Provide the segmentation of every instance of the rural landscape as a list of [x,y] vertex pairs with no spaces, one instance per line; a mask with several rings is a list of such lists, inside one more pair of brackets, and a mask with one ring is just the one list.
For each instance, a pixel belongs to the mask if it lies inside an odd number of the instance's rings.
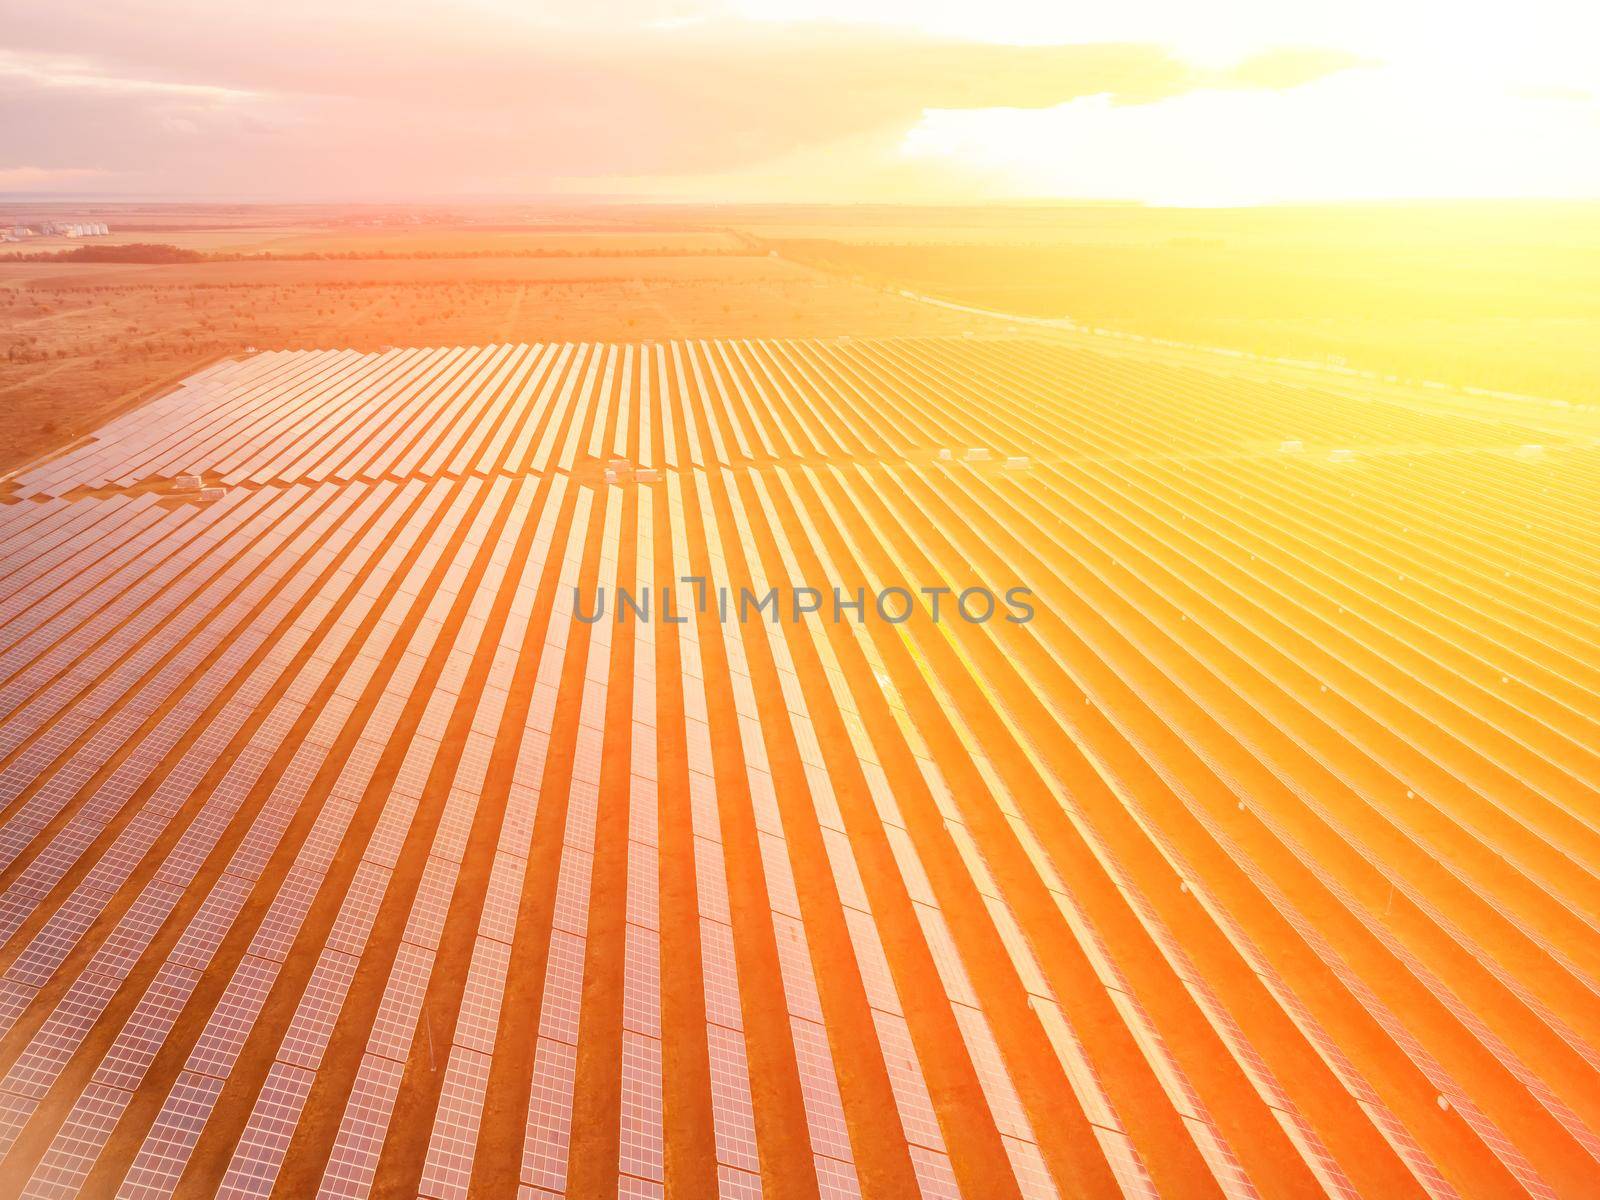
[[783,206],[411,209],[402,207],[47,205],[16,209],[16,216],[104,219],[111,233],[87,242],[33,237],[0,244],[0,466],[15,464],[87,431],[100,416],[176,381],[214,358],[260,348],[469,344],[546,339],[868,335],[1018,329],[1015,316],[1376,374],[1387,381],[1513,393],[1583,404],[1600,393],[1600,226],[1592,206],[1463,204],[1217,211],[1148,210],[1137,206],[957,208]]
[[[0,326],[9,341],[0,623],[0,1188],[15,1196],[878,1197],[1586,1195],[1600,1165],[1595,663],[1600,410],[1592,405],[1592,296],[1574,287],[1483,354],[1487,364],[1520,337],[1542,346],[1542,396],[1413,376],[1393,356],[1411,335],[1364,344],[1335,279],[1317,316],[1250,321],[1237,286],[1200,317],[1195,255],[1263,270],[1271,213],[1231,252],[1237,217],[1085,210],[1011,213],[782,210],[449,214],[105,207],[106,236],[7,245]],[[1140,322],[1062,265],[1044,290],[1012,258],[1049,263],[1147,257]],[[1463,285],[1427,319],[1448,342],[1488,321]],[[1338,268],[1350,288],[1423,288],[1387,260]],[[984,607],[1014,587],[1029,599],[1027,622]],[[1541,271],[1532,242],[1486,271]],[[1164,269],[1151,248],[1162,236],[1187,239]]]

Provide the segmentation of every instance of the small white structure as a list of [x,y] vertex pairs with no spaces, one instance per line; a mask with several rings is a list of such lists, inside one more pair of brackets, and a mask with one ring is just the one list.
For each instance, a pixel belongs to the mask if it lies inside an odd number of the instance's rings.
[[1354,456],[1353,451],[1345,448],[1337,448],[1330,451],[1329,457],[1329,461],[1334,462],[1346,462],[1351,460]]
[[973,447],[966,451],[964,456],[966,461],[973,462],[990,460],[991,454],[987,448],[977,447]]
[[201,489],[198,494],[198,498],[201,502],[210,503],[218,501],[224,498],[226,494],[226,489],[222,487],[207,487]]
[[1286,439],[1280,443],[1280,452],[1285,453],[1298,453],[1304,450],[1304,442],[1298,439]]
[[203,486],[203,480],[201,475],[197,473],[178,474],[173,483],[174,490],[182,492],[191,492],[200,491]]
[[952,461],[954,457],[953,451],[949,448],[941,448],[937,454],[938,461]]
[[1023,470],[1028,469],[1031,465],[1031,459],[1027,456],[1008,456],[1004,461],[1004,468],[1008,470]]
[[[57,236],[75,238],[109,235],[108,224],[101,222],[54,222],[46,221],[38,224],[38,233],[45,236]],[[17,227],[16,236],[33,235],[33,229],[26,227]]]

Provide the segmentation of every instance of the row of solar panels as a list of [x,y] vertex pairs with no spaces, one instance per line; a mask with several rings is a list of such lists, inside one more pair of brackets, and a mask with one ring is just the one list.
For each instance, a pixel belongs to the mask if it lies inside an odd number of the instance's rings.
[[[14,945],[2,987],[16,1054],[3,1083],[9,1147],[27,1131],[35,1195],[83,1187],[135,1102],[149,1130],[120,1186],[126,1195],[171,1194],[229,1085],[250,1107],[222,1148],[228,1187],[261,1194],[284,1170],[332,1194],[364,1194],[396,1147],[389,1134],[438,956],[525,620],[534,610],[525,572],[550,562],[550,616],[506,808],[499,911],[539,810],[558,814],[529,885],[551,899],[538,1020],[529,1060],[521,1184],[558,1192],[566,1185],[583,1037],[581,987],[591,955],[627,962],[630,944],[588,947],[612,629],[594,626],[563,687],[567,589],[589,561],[601,581],[621,570],[628,507],[664,580],[686,562],[728,579],[762,558],[792,579],[926,582],[1009,571],[1048,597],[1038,629],[916,629],[912,650],[861,629],[688,626],[676,632],[692,843],[714,1156],[726,1195],[759,1189],[762,1160],[751,1060],[773,1051],[746,1019],[752,949],[770,934],[798,1107],[819,1190],[853,1195],[864,1133],[844,1116],[847,1086],[816,1017],[845,1003],[816,972],[816,840],[820,841],[914,1180],[925,1195],[948,1194],[982,1149],[951,1135],[949,1054],[969,1063],[1008,1178],[1028,1196],[1071,1188],[1075,1170],[1134,1194],[1197,1167],[1225,1194],[1246,1194],[1288,1155],[1332,1195],[1402,1178],[1437,1194],[1484,1165],[1533,1194],[1576,1159],[1558,1145],[1506,1137],[1538,1111],[1591,1156],[1585,1096],[1590,950],[1570,866],[1584,860],[1586,676],[1560,645],[1522,644],[1515,697],[1462,687],[1454,664],[1400,655],[1396,627],[1511,670],[1497,633],[1544,593],[1583,606],[1579,554],[1535,554],[1493,595],[1459,586],[1510,561],[1515,535],[1457,458],[1416,463],[1411,486],[1464,498],[1436,537],[1461,552],[1403,562],[1418,586],[1456,595],[1438,626],[1378,567],[1409,543],[1364,538],[1371,563],[1333,562],[1315,539],[1415,499],[1363,476],[1339,497],[1304,488],[1281,503],[1294,472],[1247,462],[1203,469],[1114,456],[1015,480],[955,467],[688,473],[633,492],[534,481],[243,491],[208,509],[154,510],[146,497],[14,508],[22,590],[69,566],[4,624],[7,713],[7,845],[33,855],[5,895]],[[430,1051],[443,1066],[419,1177],[428,1195],[455,1195],[472,1178],[496,1057],[483,1015],[519,960],[479,923],[450,1041]],[[145,1074],[205,979],[253,891],[276,893],[163,1098]],[[68,1115],[41,1109],[140,965],[147,989]],[[905,924],[889,952],[878,932],[900,887],[957,1040],[939,1041],[923,992],[907,1014]],[[652,1034],[648,1002],[621,1023],[620,1090],[654,1096],[669,1029]],[[1502,476],[1562,539],[1579,542],[1569,509],[1594,477],[1578,455],[1549,500],[1545,473]],[[1027,412],[988,405],[994,420],[1116,449],[1126,413]],[[349,849],[350,824],[409,707],[423,705],[363,854]],[[618,1144],[629,1194],[656,1194],[662,1117],[647,1106]],[[169,847],[109,938],[40,1024],[40,993]],[[242,1076],[238,1062],[286,966],[300,991],[292,1022]],[[1361,707],[1404,687],[1435,740],[1386,738]],[[371,1036],[331,1082],[321,1061],[346,1006],[365,1003]],[[1358,668],[1340,674],[1286,640],[1298,620],[1320,619]],[[343,898],[320,956],[292,967],[290,949],[321,893]],[[267,801],[201,903],[194,882],[251,796]],[[94,512],[128,539],[87,537],[61,561],[26,533],[87,535],[68,512]],[[1346,633],[1305,585],[1363,579],[1343,606],[1367,625]],[[1491,990],[1486,971],[1538,1017],[1462,1006],[1452,988]],[[221,756],[305,647],[304,663],[229,767]],[[348,662],[330,631],[311,653],[313,630],[359,585],[335,628],[364,643]],[[1493,915],[1470,910],[1474,900],[1410,848],[1437,853],[1490,901]],[[179,910],[193,922],[153,974],[146,953]],[[1136,1102],[1154,1085],[1190,1149],[1158,1137],[1162,1119]],[[308,1133],[299,1120],[319,1085],[343,1115]],[[544,789],[549,733],[573,758],[555,795]],[[297,813],[317,814],[296,858],[276,852]],[[747,797],[752,826],[727,849],[727,808]],[[753,909],[737,891],[754,851],[765,899]],[[839,728],[863,780],[841,799]],[[411,867],[382,926],[376,921],[407,846]],[[663,789],[634,755],[627,796]],[[152,770],[186,756],[126,822]],[[479,639],[501,593],[511,596],[494,644]],[[1531,833],[1509,867],[1493,854],[1519,827]],[[442,751],[455,712],[471,714],[465,744]],[[659,995],[646,936],[635,982]],[[222,698],[259,648],[261,678]],[[392,930],[356,988],[373,927]],[[921,1102],[930,1070],[943,1073],[933,1120]],[[231,630],[248,620],[261,636],[241,657]],[[854,863],[869,843],[896,879]],[[1268,682],[1316,720],[1265,700]],[[1089,973],[1066,970],[1066,931]],[[645,675],[634,639],[633,708]],[[1527,971],[1524,938],[1551,970]],[[505,577],[526,544],[523,584]],[[394,578],[387,614],[368,611]],[[774,771],[773,738],[794,756]],[[1387,932],[1396,901],[1409,923]]]
[[[338,824],[351,815],[343,805],[324,807],[317,823],[332,822],[328,830],[313,830],[247,951],[239,961],[210,1021],[206,1024],[129,1174],[130,1186],[158,1190],[176,1182],[193,1138],[218,1093],[205,1080],[225,1080],[235,1069],[239,1053],[293,942],[297,918],[302,918],[325,875],[332,849],[340,843]],[[139,1065],[148,1065],[178,1009],[200,980],[200,970],[214,965],[209,955],[215,952],[228,907],[236,910],[241,897],[239,880],[251,880],[259,871],[230,869],[220,875],[191,928],[211,937],[184,935],[187,946],[183,960],[169,960],[152,981],[150,989],[97,1073],[95,1085],[81,1094],[73,1112],[37,1168],[33,1182],[49,1189],[82,1182],[98,1150],[133,1097],[131,1091],[144,1081]],[[713,1112],[717,1115],[719,1156],[724,1159],[723,1182],[736,1193],[759,1187],[748,1076],[740,1077],[739,1004],[731,936],[732,913],[724,884],[719,892],[716,872],[708,871],[700,875],[702,913],[723,915],[723,933],[712,932],[718,923],[714,916],[702,916],[709,967],[705,974],[707,993],[708,1037],[720,1068],[712,1074]],[[338,950],[327,949],[317,965],[319,978],[314,978],[282,1044],[290,1049],[281,1053],[242,1136],[227,1175],[231,1188],[248,1179],[269,1184],[275,1176],[274,1150],[281,1154],[289,1144],[281,1125],[310,1091],[314,1066],[322,1050],[316,1035],[331,1032],[331,1022],[316,1010],[353,975],[353,957],[364,947],[360,937],[345,937]],[[326,1182],[335,1192],[342,1186],[361,1187],[369,1178],[383,1137],[373,1137],[374,1122],[383,1123],[399,1077],[376,1059],[403,1060],[410,1051],[409,1037],[424,988],[415,961],[398,961],[384,994],[384,1008],[400,1005],[400,1013],[380,1015],[373,1032],[374,1048],[369,1050],[353,1090],[351,1104],[330,1157]],[[817,985],[810,975],[798,910],[792,901],[772,915],[777,928],[787,930],[792,953],[786,958],[784,987],[791,995],[797,1043],[810,1049],[803,1062],[802,1094],[806,1099],[808,1123],[817,1146],[819,1176],[848,1193],[854,1190],[849,1144],[817,1004],[808,1000]],[[14,1134],[33,1110],[25,1101],[49,1091],[53,1069],[59,1071],[96,1022],[94,998],[70,1006],[76,1038],[65,1037],[47,1021],[23,1058],[26,1069],[14,1069],[7,1079],[17,1091],[36,1093],[31,1097],[16,1095],[10,1103]],[[288,789],[304,789],[318,771],[314,760],[327,752],[327,741],[316,739],[315,724],[263,809],[254,833],[281,837],[291,801]],[[570,1081],[563,1097],[560,1086],[554,1087],[556,1134],[536,1123],[541,1109],[532,1109],[535,1135],[530,1141],[533,1177],[547,1185],[563,1174],[548,1161],[559,1158],[560,1131],[569,1127]],[[921,1130],[921,1141],[936,1143],[917,1161],[931,1188],[944,1188],[951,1177],[939,1148],[937,1126],[926,1109],[925,1091],[916,1075],[913,1056],[909,1067],[897,1058],[896,1075],[911,1070],[902,1083],[914,1100],[923,1099],[915,1127]],[[718,845],[715,783],[709,758],[709,736],[703,721],[691,739],[691,760],[706,769],[706,785],[690,789],[699,796],[695,816],[696,837],[708,846]],[[422,885],[406,927],[408,939],[422,914],[421,929],[436,928],[450,897],[450,879],[437,886]],[[568,949],[566,988],[548,994],[541,1027],[553,1021],[575,1034],[575,1011],[564,1025],[556,1019],[563,1008],[574,1009],[580,972],[575,972]],[[216,790],[207,806],[236,807],[248,789],[240,778],[240,764],[262,764],[260,756],[241,756]],[[552,938],[581,936],[563,926],[582,926],[586,909],[581,896],[568,887],[565,908],[558,902]],[[369,927],[376,914],[372,887],[351,890],[344,912],[355,912],[355,925]],[[198,864],[192,851],[174,858],[190,873],[163,879],[165,891],[189,885]],[[413,814],[418,798],[397,787],[391,794],[384,810]],[[783,862],[781,833],[768,832],[762,859],[776,869]],[[580,786],[598,782],[575,769],[572,776],[573,800],[592,804],[595,797]],[[591,713],[587,727],[599,733],[592,714],[594,689],[604,673],[591,669],[585,676],[589,696],[582,707]],[[455,1105],[440,1114],[443,1144],[460,1141],[450,1131],[461,1110]],[[569,807],[568,823],[592,831],[592,815]],[[317,724],[340,721],[349,715],[348,704],[326,709]],[[984,1063],[987,1075],[1003,1069],[993,1059],[992,1035],[974,1034],[991,1040],[979,1043],[989,1054]],[[98,995],[106,999],[106,981],[96,971],[80,976],[80,982],[99,986]],[[573,525],[572,546],[580,551],[587,529],[580,515]],[[260,701],[260,693],[248,688],[233,698],[235,708]],[[1020,1160],[1025,1167],[1045,1179],[1036,1149]],[[282,735],[291,707],[282,722],[269,717],[259,730]],[[472,786],[450,790],[450,804],[478,795]],[[306,685],[287,691],[279,702],[292,705],[305,697]],[[537,1059],[534,1095],[543,1099],[551,1091],[547,1080],[540,1080]],[[427,734],[412,739],[408,759],[428,744]],[[140,928],[153,929],[147,904],[140,911]],[[443,1163],[435,1173],[443,1179],[462,1178]],[[573,846],[570,832],[565,853],[587,856],[581,845]],[[577,558],[569,552],[564,567],[569,579]],[[94,1123],[100,1137],[85,1137],[84,1123]],[[591,656],[598,662],[603,639],[594,640]],[[968,1020],[983,1029],[981,1014],[974,1008]],[[361,675],[359,671],[343,676],[342,690]],[[434,602],[448,604],[455,598],[438,591]],[[696,862],[711,863],[715,856],[702,850]],[[216,820],[190,827],[216,831]],[[610,522],[608,544],[615,543],[616,521]],[[259,847],[246,860],[258,864],[263,854]],[[36,946],[55,940],[41,934],[31,945]],[[470,533],[462,542],[463,552],[475,542]],[[248,837],[235,862],[254,844]],[[373,717],[381,721],[386,713],[380,704]],[[470,1113],[475,1103],[469,1098],[460,1101]],[[451,858],[429,857],[430,867]],[[192,781],[194,775],[180,771],[175,777]],[[450,694],[435,690],[433,703]],[[336,737],[337,725],[330,725],[327,738]],[[587,870],[579,868],[574,877],[584,879]],[[563,864],[562,879],[574,874]],[[753,741],[749,752],[755,754],[761,743]],[[562,955],[552,953],[551,962],[562,962]],[[333,693],[350,698],[353,689]],[[359,612],[347,611],[347,619],[357,619]],[[353,761],[370,763],[370,755]],[[393,731],[378,727],[378,736]],[[7,980],[19,981],[14,970]],[[553,629],[565,629],[559,619]],[[792,889],[779,885],[781,894]],[[413,951],[428,951],[426,944]]]
[[[1004,504],[1004,496],[985,495],[978,499],[968,512],[954,512],[951,520],[936,520],[936,527],[947,530],[975,530],[974,537],[978,539],[991,538],[987,544],[1002,547],[1010,543],[1002,539],[1003,534],[1014,534],[1018,532],[1015,514],[1008,512]],[[1571,806],[1572,799],[1584,794],[1593,795],[1595,775],[1582,769],[1572,770],[1569,764],[1583,757],[1581,741],[1557,741],[1547,751],[1554,761],[1549,765],[1559,771],[1563,766],[1572,771],[1566,780],[1560,781],[1544,794],[1535,794],[1536,799],[1557,810]],[[1520,1084],[1529,1088],[1564,1130],[1591,1154],[1592,1138],[1587,1129],[1575,1116],[1524,1068],[1513,1062],[1501,1043],[1490,1034],[1479,1032],[1486,1046],[1508,1066]],[[1458,1102],[1456,1106],[1499,1153],[1504,1146],[1504,1141],[1456,1091],[1454,1097]],[[1011,659],[1019,664],[1040,661],[1073,661],[1077,656],[1063,646],[1055,646],[1050,654],[1042,656],[1013,652]],[[1530,1184],[1531,1175],[1514,1147],[1504,1149],[1502,1157],[1525,1184]],[[1428,1056],[1400,1029],[1391,1025],[1391,1030],[1406,1049],[1411,1060],[1426,1063]],[[1085,625],[1093,623],[1095,613],[1115,613],[1119,608],[1116,598],[1082,614]],[[1231,857],[1248,864],[1272,860],[1272,856],[1241,849]],[[1037,519],[1053,525],[1061,510],[1047,502],[1039,506]],[[1128,493],[1119,489],[1114,495],[1115,505],[1113,511],[1125,510],[1130,502]],[[1130,706],[1115,701],[1096,706],[1117,714],[1131,711]],[[870,483],[874,495],[895,496],[899,489],[881,489],[881,481],[875,478]],[[1238,795],[1250,796],[1251,788],[1241,780],[1235,782],[1226,790]],[[1445,1089],[1450,1090],[1439,1071],[1429,1071],[1430,1080]],[[998,513],[1003,514],[992,529],[984,529],[985,518]],[[1559,961],[1562,957],[1547,939],[1540,944]],[[1185,493],[1190,516],[1195,514],[1194,492]],[[1456,1016],[1462,1017],[1466,1009],[1458,1003],[1448,1006]],[[1077,530],[1071,544],[1076,550],[1084,545]],[[1546,1011],[1545,1016],[1557,1030],[1563,1028],[1557,1019]],[[936,511],[932,506],[919,509],[922,520]],[[1189,622],[1189,613],[1198,611],[1191,606],[1182,612],[1182,621]],[[1043,528],[1029,528],[1028,532],[1035,537],[1044,532]],[[1039,689],[1046,694],[1063,690],[1046,686]],[[962,556],[958,554],[956,560],[947,565],[947,569],[954,569]],[[1585,1048],[1583,1055],[1584,1061],[1592,1065],[1589,1052]],[[1063,587],[1075,586],[1077,579],[1063,581]],[[1301,853],[1302,860],[1315,861],[1314,855]],[[1152,539],[1151,544],[1160,548],[1164,539]],[[1415,960],[1402,958],[1402,962],[1415,968]],[[907,514],[908,524],[916,524],[916,518]],[[1058,494],[1057,501],[1067,501],[1068,497]],[[1121,546],[1121,553],[1127,553],[1131,547]],[[1274,510],[1266,506],[1262,511],[1269,514]],[[1266,604],[1262,611],[1271,611],[1271,604]],[[1150,756],[1150,747],[1145,746],[1145,753]],[[1592,489],[1592,474],[1587,482]],[[1348,901],[1348,893],[1339,897]],[[969,546],[969,551],[976,553],[975,548]],[[1044,483],[1048,486],[1046,479],[1034,483]],[[1301,796],[1315,796],[1315,792]],[[1442,676],[1447,683],[1450,677]],[[1346,539],[1351,534],[1347,528]],[[1320,690],[1326,692],[1324,685]]]
[[[216,1096],[206,1094],[202,1077],[225,1078],[234,1066],[238,1050],[268,992],[283,954],[255,953],[266,948],[252,943],[251,952],[243,957],[215,1015],[200,1039],[200,1049],[191,1057],[136,1164],[130,1179],[138,1178],[141,1189],[176,1182],[176,1172],[182,1168],[184,1145],[171,1142],[174,1129],[193,1133],[197,1112],[201,1116]],[[280,1137],[275,1144],[269,1132],[274,1123],[281,1125],[289,1106],[309,1090],[309,1068],[321,1051],[305,1032],[292,1027],[283,1044],[292,1047],[291,1060],[276,1063],[270,1086],[264,1091],[230,1169],[229,1181],[271,1179],[270,1152],[275,1148],[280,1151],[288,1145]],[[384,1095],[385,1070],[369,1071],[365,1061],[354,1095],[352,1114],[340,1128],[340,1139],[330,1160],[330,1178],[359,1184],[364,1172],[370,1172],[371,1164],[360,1160],[362,1150],[370,1157],[383,1140],[369,1138],[371,1120],[382,1120],[386,1101],[393,1097]],[[321,879],[316,867],[303,861],[297,863],[269,913],[264,927],[272,930],[280,949],[286,951],[293,932],[292,923],[296,910],[303,910]],[[408,936],[422,913],[424,928],[432,928],[442,920],[441,906],[449,901],[449,881],[421,891],[407,928]],[[397,991],[392,985],[385,993],[385,1004],[420,1004],[421,992],[415,963],[395,976],[406,985]],[[319,974],[326,965],[335,978],[349,975],[351,953],[360,951],[360,941],[345,940],[340,951],[330,951],[319,964]],[[104,1132],[109,1132],[106,1083],[84,1096],[79,1105],[87,1115],[98,1114]],[[92,1154],[87,1154],[81,1131],[74,1128],[74,1135],[63,1146],[51,1146],[56,1158],[70,1150],[72,1160],[84,1166],[92,1164]],[[414,1014],[403,1012],[379,1021],[374,1037],[375,1043],[393,1029],[403,1031],[408,1038]],[[557,912],[557,938],[563,925],[582,925],[584,910],[581,896],[569,896],[565,918]],[[350,892],[350,898],[357,903],[358,922],[364,918],[369,926],[374,913],[371,887]],[[570,988],[554,997],[546,1012],[546,1022],[552,1021],[562,1006],[573,1007],[577,993]],[[193,978],[178,981],[162,977],[159,999],[171,1008],[174,988],[195,983]],[[337,984],[324,979],[307,989],[307,1000],[325,1002],[330,991],[337,991]],[[573,525],[573,549],[566,559],[569,574],[587,530],[581,518]],[[38,1178],[61,1183],[60,1167],[48,1153],[38,1172]],[[306,844],[320,852],[339,843],[336,831],[314,837]],[[472,781],[451,791],[452,803],[478,794]],[[58,1060],[73,1049],[52,1033],[49,1043]],[[286,777],[305,784],[314,768],[297,760],[302,769]],[[217,912],[209,903],[204,910],[205,928],[217,929]],[[390,1040],[388,1057],[404,1059],[408,1047]],[[80,1034],[88,1031],[93,1018],[77,1013]],[[134,1086],[140,1081],[124,1068],[119,1078]],[[579,773],[574,775],[574,786],[598,782]],[[322,818],[348,816],[335,808],[324,808]],[[152,1036],[148,1023],[135,1023],[146,1041]],[[591,672],[588,685],[591,690],[605,676]],[[221,889],[231,884],[232,876],[224,873],[217,885]],[[13,1103],[15,1117],[25,1116],[26,1105]],[[310,741],[305,745],[320,754],[327,746]],[[426,741],[426,736],[411,743],[413,756]],[[583,827],[581,808],[568,817]],[[217,794],[237,796],[237,789],[222,787]],[[397,790],[388,802],[395,805],[404,793]],[[450,694],[441,690],[433,693],[436,702]],[[447,606],[450,598],[446,593],[435,593]],[[474,544],[470,534],[463,544],[463,551]],[[380,728],[377,732],[380,738],[393,731]],[[445,1144],[449,1144],[448,1124],[440,1125],[446,1131]],[[302,1004],[301,1013],[317,1011]],[[414,810],[416,797],[410,797],[409,809]],[[514,520],[506,528],[516,529],[520,523]],[[430,866],[447,859],[430,858]],[[590,725],[599,734],[591,712]],[[390,1088],[397,1081],[390,1070]],[[564,630],[565,626],[557,622],[553,630]],[[558,510],[553,503],[547,511],[552,514]],[[536,567],[542,558],[528,559]],[[725,988],[731,984],[731,976],[722,982]],[[580,846],[575,852],[581,856],[587,853]],[[595,797],[589,795],[586,802],[592,806]],[[128,1096],[115,1097],[125,1105]],[[164,1180],[151,1172],[165,1172]],[[616,522],[610,524],[614,541]],[[585,707],[592,710],[595,704],[591,700]],[[441,1110],[441,1123],[448,1115]],[[353,676],[345,675],[346,686]],[[442,1177],[450,1178],[447,1167]],[[325,1020],[321,1031],[328,1032]],[[747,1165],[756,1166],[753,1157]],[[486,710],[479,707],[480,718]]]
[[[1020,363],[1034,363],[1049,376],[1047,398],[1090,408],[1111,391],[1128,418],[1157,418],[1151,437],[1122,439],[1141,453],[1231,454],[1268,445],[1335,445],[1348,457],[1351,442],[1462,447],[1503,443],[1516,432],[1404,410],[1392,429],[1373,430],[1367,405],[1349,397],[1238,380],[1199,371],[1157,368],[1043,344],[939,339],[875,342],[714,341],[632,345],[564,344],[386,351],[273,352],[223,364],[146,406],[113,421],[89,440],[15,478],[20,495],[33,496],[194,476],[228,485],[573,469],[580,456],[625,458],[647,468],[819,458],[892,458],[955,448],[991,449],[993,424],[942,401],[965,381],[998,378]],[[1001,450],[1021,462],[1048,447],[1017,428]],[[682,414],[682,432],[668,421],[656,437],[651,409],[664,403]],[[1057,452],[1093,455],[1109,452],[1105,444],[1071,441]]]

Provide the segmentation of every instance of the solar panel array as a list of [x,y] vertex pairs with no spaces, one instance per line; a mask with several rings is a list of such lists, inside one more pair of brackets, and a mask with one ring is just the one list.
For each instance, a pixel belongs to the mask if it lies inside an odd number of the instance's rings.
[[[569,1197],[1588,1196],[1600,1177],[1600,552],[1600,440],[1584,411],[1463,408],[1019,339],[908,338],[584,344],[261,354],[219,365],[4,482],[0,536],[0,1193],[21,1196]],[[962,619],[957,592],[1029,588],[1032,621]],[[904,587],[906,620],[877,616],[871,595]],[[620,589],[653,604],[652,620],[614,619]],[[738,617],[739,588],[783,605]],[[819,612],[787,607],[804,586],[824,593]],[[835,588],[867,606],[832,612]]]

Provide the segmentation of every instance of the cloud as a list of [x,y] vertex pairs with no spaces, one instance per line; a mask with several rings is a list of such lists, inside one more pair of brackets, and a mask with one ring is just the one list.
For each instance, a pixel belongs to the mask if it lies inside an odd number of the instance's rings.
[[103,176],[108,173],[98,168],[48,168],[36,166],[0,167],[0,192],[23,192],[61,189]]
[[1586,88],[1558,85],[1530,85],[1514,88],[1514,95],[1522,99],[1554,101],[1564,103],[1587,104],[1594,103],[1597,97],[1593,90]]
[[1600,114],[1590,105],[1482,91],[1471,79],[1424,77],[1383,66],[1334,74],[1281,94],[1251,89],[1203,89],[1145,105],[1118,105],[1100,96],[1039,110],[944,111],[929,113],[905,141],[906,154],[920,161],[981,165],[997,188],[1024,195],[1125,197],[1158,204],[1219,205],[1409,198],[1584,198],[1600,196]]
[[0,168],[32,162],[54,170],[89,160],[127,190],[199,195],[372,196],[476,191],[535,192],[575,179],[639,180],[754,170],[837,144],[890,147],[930,109],[1046,108],[1093,95],[1126,105],[1158,101],[1201,88],[1288,88],[1349,66],[1348,57],[1301,50],[1264,55],[1224,72],[1198,70],[1155,44],[1000,45],[926,37],[887,29],[757,23],[712,17],[702,5],[639,0],[611,33],[576,27],[546,13],[484,3],[449,11],[419,3],[329,5],[292,0],[261,8],[172,0],[132,0],[86,13],[77,6],[29,6],[7,26],[12,50],[0,54],[0,126],[9,129]]
[[49,54],[30,54],[0,50],[0,79],[10,79],[33,85],[44,91],[86,91],[113,94],[175,96],[220,100],[249,98],[250,92],[230,88],[157,79],[121,77],[81,58]]
[[1348,70],[1373,64],[1359,55],[1343,50],[1309,47],[1284,47],[1267,51],[1247,58],[1233,67],[1212,74],[1213,86],[1221,88],[1257,88],[1281,91],[1300,87]]

